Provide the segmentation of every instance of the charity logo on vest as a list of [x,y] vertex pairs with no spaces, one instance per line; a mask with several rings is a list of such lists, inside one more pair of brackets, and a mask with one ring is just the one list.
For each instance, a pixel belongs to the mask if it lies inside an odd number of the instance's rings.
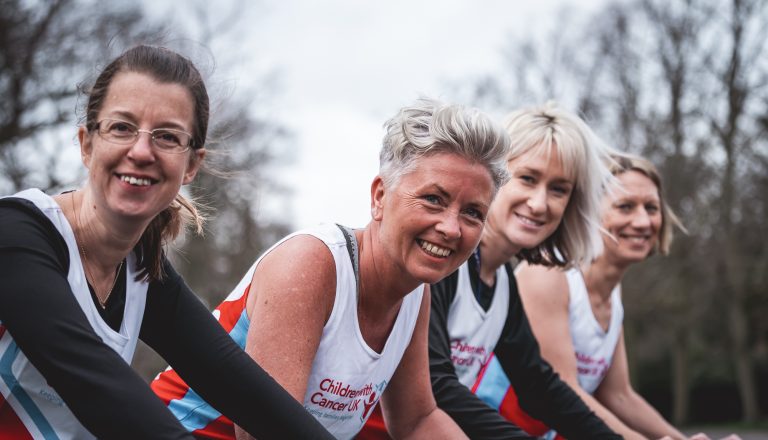
[[465,343],[458,339],[451,340],[451,360],[454,366],[461,367],[469,367],[476,364],[481,366],[484,365],[487,359],[487,352],[484,346],[475,346]]
[[592,376],[603,377],[606,373],[610,365],[609,361],[603,358],[594,358],[588,355],[582,353],[576,352],[578,374]]
[[313,393],[304,407],[317,418],[333,419],[341,421],[349,419],[357,412],[363,412],[360,418],[363,422],[374,408],[380,397],[386,382],[375,387],[371,382],[359,388],[354,388],[349,384],[329,378],[325,378],[319,384],[319,389]]

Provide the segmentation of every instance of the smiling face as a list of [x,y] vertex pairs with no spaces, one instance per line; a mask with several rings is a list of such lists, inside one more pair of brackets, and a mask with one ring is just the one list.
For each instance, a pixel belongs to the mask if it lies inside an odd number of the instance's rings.
[[382,178],[377,177],[372,186],[372,212],[374,221],[380,222],[378,241],[388,257],[402,273],[404,280],[417,283],[434,283],[448,275],[467,259],[478,243],[493,194],[493,183],[489,171],[482,165],[470,162],[456,154],[440,153],[418,159],[413,170],[403,176],[389,188],[385,188]]
[[[143,222],[148,222],[169,205],[178,193],[181,185],[192,181],[204,156],[204,149],[192,150],[179,154],[161,151],[152,144],[151,136],[141,132],[136,142],[128,145],[113,144],[103,139],[96,130],[89,132],[82,126],[79,132],[82,159],[89,172],[88,186],[99,209],[104,209],[106,214]],[[124,72],[116,74],[109,87],[96,121],[107,118],[128,122],[143,130],[166,128],[193,133],[194,104],[189,91],[179,84],[158,82],[149,75],[135,72]]]
[[511,176],[510,181],[501,188],[490,210],[487,227],[494,238],[493,246],[505,246],[505,253],[516,254],[523,249],[530,249],[539,245],[555,232],[561,222],[574,187],[574,178],[565,172],[559,157],[554,149],[548,152],[542,148],[535,148],[508,163]]
[[605,197],[603,205],[603,226],[613,237],[604,237],[605,257],[620,264],[630,264],[644,260],[654,248],[658,240],[662,224],[661,203],[657,186],[645,175],[636,171],[627,171],[617,176],[621,186]]

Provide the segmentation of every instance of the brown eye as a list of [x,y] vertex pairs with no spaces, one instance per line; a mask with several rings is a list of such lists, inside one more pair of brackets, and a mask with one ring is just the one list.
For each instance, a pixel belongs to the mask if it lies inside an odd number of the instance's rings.
[[168,131],[156,131],[154,135],[156,141],[161,143],[167,146],[175,146],[180,145],[180,141],[179,136],[172,132]]
[[125,138],[134,136],[135,131],[136,131],[135,127],[128,123],[120,121],[112,121],[107,125],[107,130],[109,134],[116,137]]

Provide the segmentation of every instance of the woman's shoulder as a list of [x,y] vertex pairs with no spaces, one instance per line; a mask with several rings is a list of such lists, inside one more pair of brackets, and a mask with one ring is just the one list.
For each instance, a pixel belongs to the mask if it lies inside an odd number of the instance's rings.
[[335,285],[336,279],[336,265],[335,258],[326,241],[315,235],[300,232],[289,236],[270,249],[261,257],[255,270],[253,281],[257,284],[270,284],[275,283],[287,286],[293,286],[290,290],[301,291],[309,293],[316,289],[304,289],[303,287],[324,285]]
[[526,262],[522,262],[515,270],[515,275],[521,296],[526,297],[534,297],[544,299],[548,301],[562,300],[566,300],[568,296],[568,284],[565,271],[561,268],[538,265],[532,265]]
[[61,235],[49,218],[45,214],[33,201],[25,198],[12,196],[0,198],[0,233],[3,237],[20,241],[25,240],[29,235],[33,235],[43,234],[47,236],[53,235],[61,238]]
[[524,284],[535,286],[549,286],[566,284],[566,269],[555,267],[550,267],[542,265],[535,265],[525,262],[521,262],[515,269],[515,275],[519,284]]
[[64,238],[50,219],[40,209],[36,204],[26,198],[16,197],[5,197],[0,199],[0,248],[31,251],[40,254],[44,254],[52,256],[66,268],[69,263],[69,255],[67,246]]

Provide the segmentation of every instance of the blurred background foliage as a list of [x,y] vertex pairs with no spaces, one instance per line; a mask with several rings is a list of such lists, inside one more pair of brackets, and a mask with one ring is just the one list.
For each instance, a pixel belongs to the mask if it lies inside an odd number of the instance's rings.
[[514,38],[503,52],[508,67],[505,74],[483,77],[457,87],[462,97],[483,108],[501,111],[554,98],[579,112],[611,146],[650,157],[663,174],[666,198],[684,221],[689,234],[677,233],[670,257],[654,257],[632,269],[624,281],[625,327],[633,380],[640,392],[677,424],[741,420],[753,423],[765,415],[768,408],[768,316],[766,224],[768,168],[768,55],[766,51],[768,16],[764,0],[636,0],[610,3],[587,19],[564,9],[543,36]]
[[[509,43],[500,53],[507,67],[503,73],[469,78],[455,86],[455,99],[500,113],[553,98],[580,113],[604,139],[617,148],[645,155],[658,165],[664,177],[666,198],[683,220],[690,233],[677,233],[670,257],[655,257],[631,270],[624,282],[625,326],[633,383],[648,400],[677,424],[733,421],[758,422],[768,414],[768,251],[768,144],[765,137],[768,126],[768,9],[762,0],[634,0],[608,3],[591,17],[582,17],[565,7],[540,35],[510,35]],[[207,77],[214,106],[209,138],[215,172],[201,176],[189,191],[212,210],[205,237],[189,236],[174,245],[173,260],[188,282],[211,308],[222,300],[261,251],[291,229],[290,219],[265,219],[257,209],[262,194],[289,198],[291,193],[272,178],[274,168],[291,162],[291,132],[266,116],[272,88],[270,72],[249,74],[248,84],[235,84],[221,77],[245,55],[235,41],[246,28],[236,20],[241,3],[229,2],[227,8],[200,1],[190,2],[181,21],[148,17],[138,4],[81,0],[0,0],[0,195],[35,186],[52,193],[75,187],[85,176],[75,148],[75,131],[84,101],[76,86],[88,84],[105,63],[130,45],[143,42],[169,46],[191,56]],[[136,356],[135,366],[149,379],[165,365],[144,346]]]

